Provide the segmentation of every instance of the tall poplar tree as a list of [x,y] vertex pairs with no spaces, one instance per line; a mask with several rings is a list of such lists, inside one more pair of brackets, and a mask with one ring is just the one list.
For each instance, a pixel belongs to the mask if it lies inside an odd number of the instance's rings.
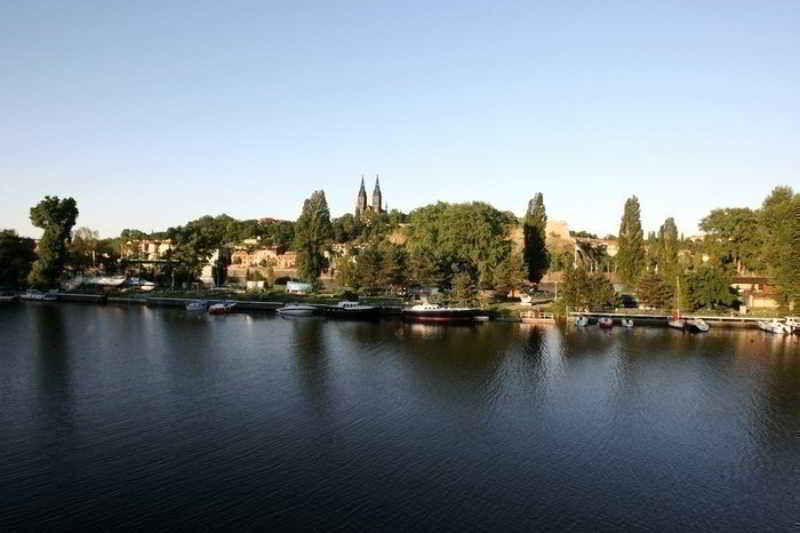
[[39,242],[37,253],[38,258],[34,263],[28,279],[31,285],[42,288],[56,286],[62,274],[69,252],[69,244],[71,240],[71,232],[79,213],[76,202],[73,198],[60,199],[56,196],[46,196],[43,200],[30,209],[30,219],[34,226],[41,228],[44,232]]
[[302,212],[295,225],[295,247],[298,252],[297,266],[300,277],[308,282],[316,284],[321,273],[327,265],[327,261],[324,255],[324,250],[333,236],[333,231],[328,207],[324,191],[320,190],[313,193],[304,203]]
[[645,262],[644,239],[640,216],[640,206],[637,196],[632,196],[626,200],[623,217],[621,221],[618,239],[618,251],[617,256],[618,270],[623,281],[629,285],[635,285],[642,272]]
[[540,281],[549,266],[550,260],[546,245],[546,231],[547,217],[542,194],[538,193],[529,201],[528,208],[523,222],[524,240],[524,260],[528,273],[528,280],[535,283]]
[[676,285],[676,276],[678,272],[678,259],[679,237],[678,230],[673,218],[669,217],[665,221],[660,228],[658,241],[659,249],[658,260],[659,272],[664,280],[671,285]]

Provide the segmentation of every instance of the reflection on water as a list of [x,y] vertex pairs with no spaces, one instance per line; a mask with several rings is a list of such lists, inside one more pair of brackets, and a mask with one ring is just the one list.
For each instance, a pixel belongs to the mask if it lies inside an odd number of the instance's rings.
[[652,327],[605,330],[547,325],[492,323],[458,327],[386,321],[371,323],[239,314],[221,317],[144,307],[21,304],[0,313],[6,344],[1,351],[2,421],[10,445],[0,449],[0,487],[15,487],[1,496],[0,529],[131,527],[294,529],[357,529],[394,528],[535,530],[542,529],[789,529],[798,525],[797,470],[800,457],[800,341],[755,331],[715,328],[705,336]]

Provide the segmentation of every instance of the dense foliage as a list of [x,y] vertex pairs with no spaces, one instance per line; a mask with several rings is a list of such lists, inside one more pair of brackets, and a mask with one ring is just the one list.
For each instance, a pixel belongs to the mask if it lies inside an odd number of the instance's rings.
[[302,212],[295,225],[295,246],[298,253],[297,266],[300,278],[311,283],[318,283],[319,277],[322,272],[328,265],[328,261],[324,253],[333,237],[333,230],[330,218],[330,214],[324,191],[320,190],[314,192],[304,203]]
[[643,232],[641,224],[639,200],[635,195],[626,200],[618,237],[618,251],[616,259],[619,273],[623,282],[629,285],[635,285],[644,267],[645,254]]
[[24,286],[33,264],[36,259],[34,239],[19,237],[15,231],[8,229],[0,231],[0,287],[7,288],[15,288]]
[[47,196],[30,210],[30,218],[33,225],[45,230],[39,242],[36,260],[29,275],[29,281],[31,285],[42,288],[57,285],[63,273],[68,257],[68,248],[71,237],[71,231],[79,214],[75,200],[71,198],[60,199],[56,197]]
[[413,278],[419,283],[450,285],[456,273],[466,272],[474,279],[481,277],[481,282],[488,283],[487,278],[511,252],[510,229],[517,222],[509,214],[498,211],[488,204],[480,202],[453,204],[438,202],[412,211],[409,216],[408,243]]
[[538,193],[529,201],[528,208],[523,221],[524,241],[524,259],[527,269],[527,274],[529,281],[537,283],[541,280],[549,265],[550,261],[549,255],[546,245],[546,231],[547,217],[542,194]]
[[639,281],[637,293],[639,302],[646,307],[658,309],[664,309],[674,307],[675,303],[674,298],[674,288],[673,284],[666,282],[663,276],[654,272],[647,272],[642,275]]
[[574,268],[569,265],[565,272],[560,294],[567,306],[572,310],[595,311],[615,306],[616,298],[614,289],[607,277],[601,273],[589,273],[581,266]]

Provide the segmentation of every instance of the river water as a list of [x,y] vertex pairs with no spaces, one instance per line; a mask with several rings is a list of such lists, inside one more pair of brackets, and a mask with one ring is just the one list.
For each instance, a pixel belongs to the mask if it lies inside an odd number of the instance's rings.
[[27,303],[0,307],[0,529],[142,529],[165,528],[495,530],[791,530],[800,528],[800,338],[773,337],[759,331],[716,328],[701,337],[659,328],[609,331],[502,323],[465,327],[415,325],[394,321],[371,323],[282,318],[270,315],[192,316],[178,309]]

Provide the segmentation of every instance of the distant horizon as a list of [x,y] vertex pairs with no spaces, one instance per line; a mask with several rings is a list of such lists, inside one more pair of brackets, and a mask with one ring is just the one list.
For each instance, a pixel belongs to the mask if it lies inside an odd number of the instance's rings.
[[228,214],[238,219],[271,217],[294,220],[312,191],[325,189],[333,217],[352,211],[362,173],[369,183],[378,173],[388,206],[405,212],[433,202],[483,201],[520,216],[535,192],[543,192],[548,216],[597,235],[617,232],[625,199],[634,194],[640,198],[644,231],[654,231],[670,215],[684,234],[695,234],[701,218],[717,207],[758,207],[776,184],[800,185],[800,137],[799,7],[795,2],[694,4],[664,1],[586,3],[441,1],[236,4],[149,1],[112,5],[84,2],[51,4],[32,0],[0,6],[0,61],[5,69],[0,95],[3,119],[0,123],[0,226],[36,238],[41,232],[28,222],[29,209],[47,195],[75,197],[81,214],[77,223],[114,237],[124,228],[161,231],[204,215]]

